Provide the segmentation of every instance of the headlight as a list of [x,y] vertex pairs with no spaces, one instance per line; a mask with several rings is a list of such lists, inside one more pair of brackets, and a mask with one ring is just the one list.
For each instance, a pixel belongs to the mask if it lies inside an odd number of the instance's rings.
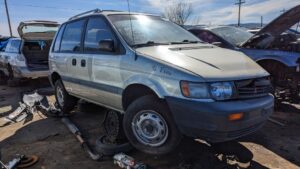
[[211,99],[211,98],[215,100],[226,100],[232,98],[232,97],[234,93],[234,87],[233,83],[229,82],[224,82],[210,83],[196,83],[184,81],[181,81],[180,85],[183,96],[191,98],[202,99]]
[[214,83],[210,84],[210,93],[213,99],[218,100],[225,100],[230,99],[233,95],[233,85],[234,87],[233,83],[229,82],[217,82],[219,83]]
[[181,88],[182,94],[186,97],[202,99],[206,99],[210,98],[207,84],[205,83],[194,83],[185,81],[181,81],[180,86],[181,84]]

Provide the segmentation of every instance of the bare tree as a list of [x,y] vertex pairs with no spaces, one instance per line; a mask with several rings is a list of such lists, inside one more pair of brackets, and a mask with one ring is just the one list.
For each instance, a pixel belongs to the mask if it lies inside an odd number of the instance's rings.
[[186,23],[193,13],[192,3],[178,2],[174,3],[176,4],[172,4],[165,8],[164,14],[166,18],[167,18],[171,21],[176,23],[180,25],[184,25]]

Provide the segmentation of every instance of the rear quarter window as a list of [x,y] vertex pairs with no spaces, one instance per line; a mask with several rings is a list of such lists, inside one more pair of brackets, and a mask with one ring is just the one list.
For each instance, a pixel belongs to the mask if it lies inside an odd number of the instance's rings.
[[53,48],[53,52],[59,52],[60,51],[60,47],[62,36],[64,31],[65,25],[62,25],[60,29],[57,34],[54,44]]
[[82,33],[84,26],[85,20],[81,20],[73,22],[67,24],[64,31],[60,47],[60,51],[63,52],[76,52],[80,51],[81,45],[81,41]]
[[20,51],[21,40],[13,40],[9,41],[6,47],[5,52],[14,53],[19,53]]

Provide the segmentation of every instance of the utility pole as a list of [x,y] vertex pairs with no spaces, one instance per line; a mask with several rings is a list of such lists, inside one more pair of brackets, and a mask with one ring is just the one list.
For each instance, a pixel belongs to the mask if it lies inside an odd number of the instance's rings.
[[238,18],[238,27],[240,27],[240,21],[241,11],[241,7],[243,3],[244,5],[245,1],[246,0],[237,0],[239,1],[235,3],[235,5],[239,5]]
[[261,16],[261,29],[263,26],[263,16]]
[[11,37],[12,35],[11,23],[10,20],[9,13],[7,5],[7,0],[4,0],[6,12],[8,22],[10,34]]

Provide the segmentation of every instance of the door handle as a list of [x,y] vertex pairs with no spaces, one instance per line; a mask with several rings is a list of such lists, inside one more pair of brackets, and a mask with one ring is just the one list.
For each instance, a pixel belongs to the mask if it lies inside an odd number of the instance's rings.
[[75,66],[76,66],[77,62],[76,59],[72,59],[72,65]]
[[82,59],[81,62],[81,67],[85,67],[86,65],[86,60]]

